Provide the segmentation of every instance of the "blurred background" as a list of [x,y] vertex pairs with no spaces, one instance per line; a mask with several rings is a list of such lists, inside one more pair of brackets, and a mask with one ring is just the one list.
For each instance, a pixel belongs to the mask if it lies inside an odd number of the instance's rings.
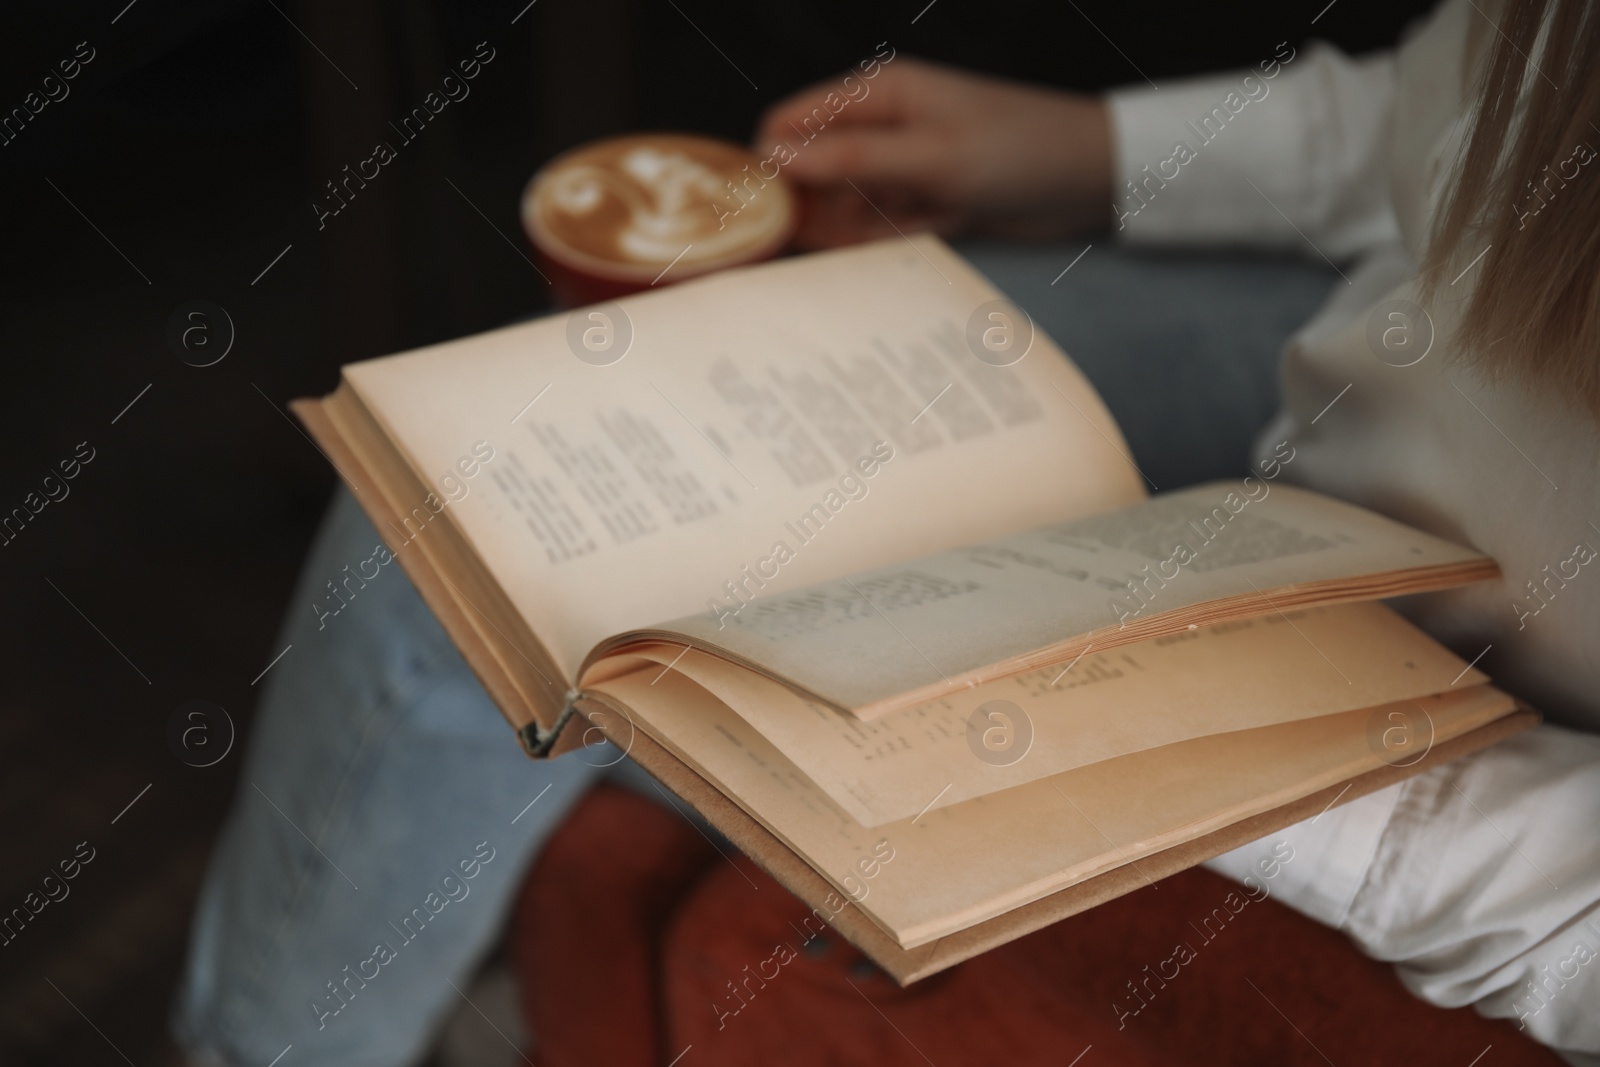
[[[177,1064],[165,1027],[198,879],[234,788],[259,676],[281,649],[273,643],[293,579],[334,483],[326,462],[284,413],[287,399],[332,390],[341,364],[491,328],[550,306],[518,225],[518,195],[534,169],[557,152],[601,135],[642,128],[694,130],[745,141],[764,106],[889,44],[899,51],[1025,80],[1084,90],[1255,63],[1284,41],[1323,37],[1357,53],[1390,43],[1426,3],[1366,0],[1188,3],[793,0],[774,5],[717,0],[497,0],[472,3],[360,0],[111,0],[10,6],[0,18],[0,321],[4,342],[0,516],[12,513],[85,441],[95,458],[0,549],[0,914],[7,914],[83,841],[96,851],[63,900],[48,906],[0,950],[0,1064]],[[451,104],[320,231],[312,204],[345,166],[359,161],[481,41],[494,51],[465,100]],[[206,368],[183,363],[167,340],[174,313],[196,299],[222,307],[235,335],[225,358]],[[222,706],[240,737],[228,751],[220,722],[211,726],[215,764],[192,767],[168,737],[175,710],[192,699]],[[31,112],[42,79],[75,57],[81,65],[65,96]],[[210,321],[211,339],[220,353],[227,324]]]

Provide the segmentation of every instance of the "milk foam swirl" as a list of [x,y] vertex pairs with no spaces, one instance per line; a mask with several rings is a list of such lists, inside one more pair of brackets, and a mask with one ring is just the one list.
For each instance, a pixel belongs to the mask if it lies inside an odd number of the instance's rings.
[[795,216],[792,196],[782,182],[751,179],[752,157],[741,148],[708,139],[676,135],[646,135],[601,142],[553,162],[535,181],[526,210],[535,236],[583,259],[598,259],[619,267],[658,268],[679,258],[684,267],[706,269],[782,239]]

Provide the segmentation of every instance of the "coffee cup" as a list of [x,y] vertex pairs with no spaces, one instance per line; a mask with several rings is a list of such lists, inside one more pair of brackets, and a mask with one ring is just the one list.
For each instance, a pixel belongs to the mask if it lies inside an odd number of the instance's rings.
[[566,307],[576,307],[771,258],[787,245],[797,225],[798,205],[794,193],[774,167],[770,176],[763,172],[763,158],[736,144],[704,136],[676,133],[638,133],[611,138],[575,148],[551,160],[532,177],[524,193],[520,209],[524,229],[559,299]]

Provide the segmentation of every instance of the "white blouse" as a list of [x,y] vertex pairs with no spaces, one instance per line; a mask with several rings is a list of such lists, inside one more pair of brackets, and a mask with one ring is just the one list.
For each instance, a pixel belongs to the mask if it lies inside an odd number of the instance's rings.
[[[1407,987],[1432,1002],[1510,1018],[1575,1063],[1600,1064],[1600,426],[1574,402],[1515,382],[1490,383],[1454,359],[1450,335],[1483,260],[1444,283],[1429,314],[1417,308],[1417,263],[1468,126],[1476,65],[1496,33],[1493,4],[1448,0],[1395,51],[1354,60],[1325,45],[1277,48],[1250,71],[1110,93],[1119,174],[1118,237],[1132,245],[1245,245],[1294,251],[1337,266],[1343,278],[1319,313],[1287,343],[1282,363],[1283,409],[1260,437],[1261,447],[1289,439],[1298,453],[1284,476],[1478,548],[1498,560],[1504,578],[1399,604],[1421,626],[1543,711],[1547,724],[1489,750],[1347,805],[1213,861],[1212,867],[1239,878],[1282,840],[1295,850],[1271,889],[1293,908],[1348,932],[1368,953],[1395,962]],[[1599,134],[1557,165],[1575,181],[1600,181]],[[1515,206],[1530,231],[1540,224],[1537,198]]]

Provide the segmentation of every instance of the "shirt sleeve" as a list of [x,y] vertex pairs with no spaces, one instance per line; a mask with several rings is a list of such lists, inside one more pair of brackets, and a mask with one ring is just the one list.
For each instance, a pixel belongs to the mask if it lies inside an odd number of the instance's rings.
[[1546,725],[1322,815],[1211,861],[1208,866],[1232,878],[1263,877],[1258,857],[1286,840],[1293,860],[1273,867],[1272,895],[1313,918],[1346,931],[1368,955],[1395,963],[1402,982],[1417,996],[1442,1007],[1473,1006],[1483,1016],[1512,1019],[1525,1034],[1559,1051],[1572,1064],[1600,1063],[1600,833],[1600,737]]
[[1256,68],[1163,85],[1115,90],[1106,96],[1112,120],[1115,162],[1113,231],[1119,239],[1135,245],[1244,245],[1293,251],[1334,262],[1348,259],[1400,235],[1390,201],[1386,171],[1387,141],[1395,89],[1395,58],[1390,51],[1355,60],[1326,44],[1314,43],[1299,51],[1285,45]]

